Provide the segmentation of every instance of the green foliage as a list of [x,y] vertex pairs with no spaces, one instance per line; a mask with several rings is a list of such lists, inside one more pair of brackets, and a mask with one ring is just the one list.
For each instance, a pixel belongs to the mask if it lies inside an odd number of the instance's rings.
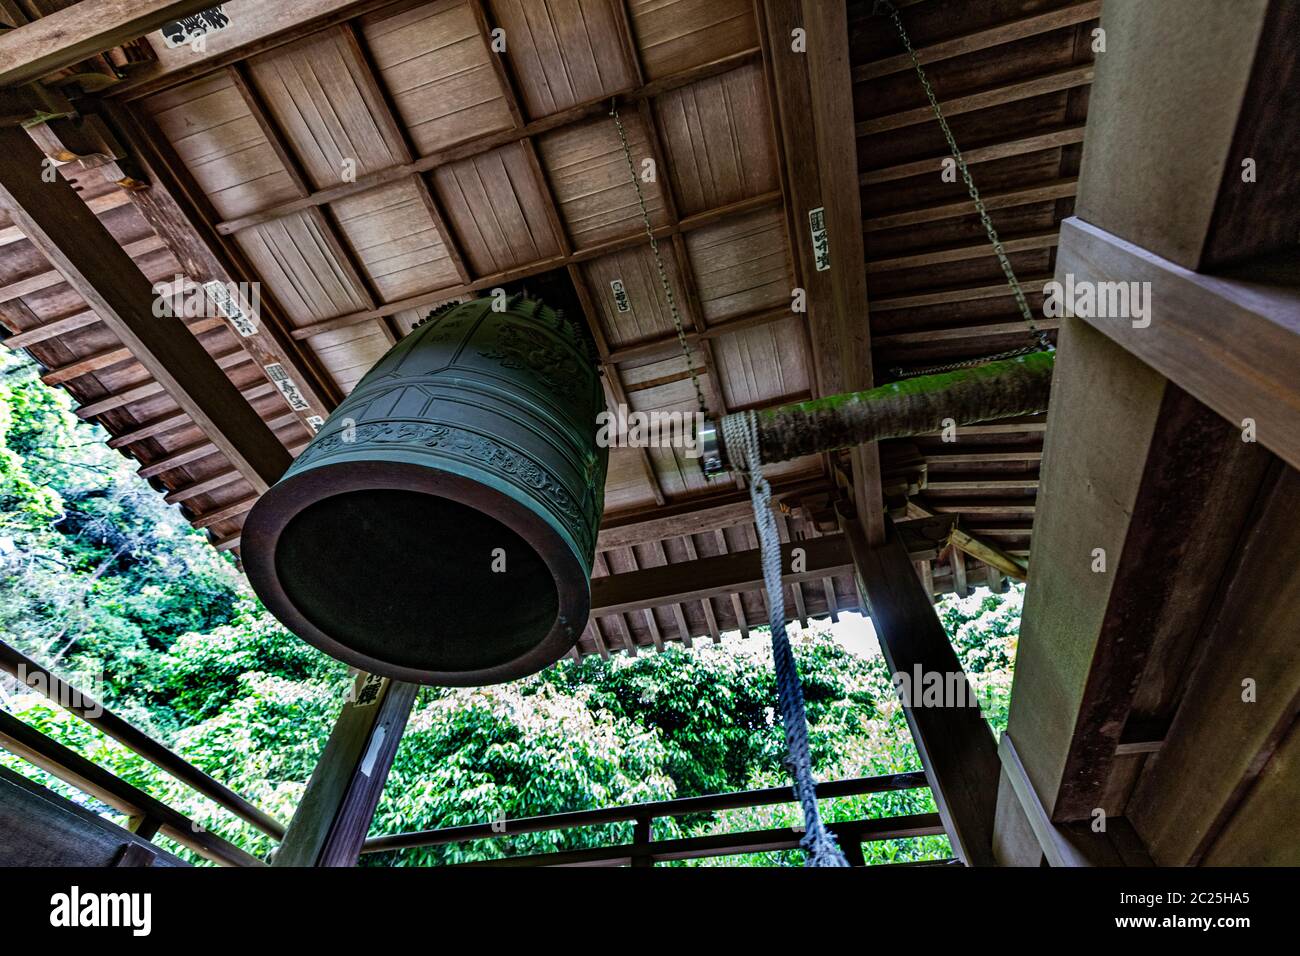
[[[105,447],[103,430],[77,420],[64,393],[43,386],[29,361],[0,355],[0,624],[5,640],[84,687],[102,672],[105,704],[277,818],[288,821],[306,786],[350,684],[346,668],[287,633],[256,601],[229,557],[217,554],[160,495],[134,475],[129,461]],[[512,684],[472,689],[425,689],[415,704],[373,825],[375,833],[426,829],[787,784],[768,638],[761,630],[689,650],[563,663]],[[805,689],[815,770],[822,779],[897,773],[921,768],[880,653],[857,655],[838,643],[829,625],[816,625],[796,639],[796,654]],[[266,837],[89,726],[6,678],[0,682],[0,706],[251,852],[266,857],[274,846]],[[1019,612],[1019,593],[946,600],[939,608],[965,666],[988,699],[991,722],[1003,728]],[[406,866],[461,862],[628,842],[630,824],[525,835],[365,857],[366,864]],[[785,804],[656,822],[656,838],[793,826],[798,812]],[[827,820],[933,812],[931,794],[923,788],[826,801]],[[868,861],[889,862],[947,856],[947,839],[936,837],[867,845]],[[2,751],[0,761],[107,815],[113,811]],[[802,854],[794,851],[692,863],[798,865]]]

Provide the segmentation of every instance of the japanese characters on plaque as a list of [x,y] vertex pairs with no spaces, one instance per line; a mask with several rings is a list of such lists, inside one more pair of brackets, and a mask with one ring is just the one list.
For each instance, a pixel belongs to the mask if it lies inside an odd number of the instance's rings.
[[829,238],[826,224],[824,207],[818,207],[809,211],[810,233],[816,271],[828,271],[830,267]]
[[284,397],[292,410],[299,411],[309,408],[309,404],[300,391],[297,385],[282,365],[278,363],[273,363],[264,367],[268,378],[273,382]]
[[625,313],[630,311],[630,300],[624,285],[621,279],[613,279],[610,283],[613,294],[616,307],[619,313]]
[[224,4],[216,4],[204,10],[166,23],[160,29],[167,48],[175,48],[192,44],[197,39],[222,29],[229,25],[230,17],[223,10]]
[[257,326],[253,319],[246,314],[231,294],[227,285],[219,280],[213,280],[203,284],[203,288],[210,299],[216,306],[224,317],[226,317],[241,336],[248,337],[257,333]]

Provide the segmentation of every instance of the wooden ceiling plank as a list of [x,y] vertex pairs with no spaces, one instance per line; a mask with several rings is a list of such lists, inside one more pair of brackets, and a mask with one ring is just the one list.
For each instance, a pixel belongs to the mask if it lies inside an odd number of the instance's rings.
[[157,321],[151,313],[155,295],[151,283],[66,182],[41,182],[42,153],[21,127],[0,130],[0,202],[33,242],[122,341],[259,492],[267,490],[287,469],[291,459],[275,434],[250,407],[227,376],[182,323]]
[[[355,181],[340,183],[241,217],[218,223],[217,229],[223,233],[232,233],[315,206],[321,205],[420,173],[427,173],[441,166],[483,154],[504,145],[577,124],[607,113],[611,97],[633,103],[648,99],[665,91],[685,86],[721,71],[717,64],[705,64],[638,88],[633,86],[530,122],[523,126],[494,131],[419,157],[410,163],[398,164],[357,177]],[[734,68],[730,58],[723,66]]]
[[[1071,126],[1062,129],[1020,137],[962,150],[962,156],[969,166],[1072,145],[1083,141],[1084,126]],[[948,154],[906,162],[886,167],[864,170],[859,175],[860,185],[874,185],[936,172]]]
[[[1095,71],[1093,65],[1072,66],[1015,83],[998,85],[981,91],[939,100],[945,118],[1091,85]],[[927,105],[857,122],[855,126],[856,136],[863,137],[934,121],[932,108]]]
[[[958,37],[921,46],[916,52],[917,60],[923,65],[988,49],[1032,36],[1068,27],[1097,18],[1101,14],[1101,0],[1089,0],[1085,2],[991,27]],[[861,82],[914,68],[909,54],[903,53],[856,66],[853,71],[853,82]]]
[[[974,205],[967,197],[959,201],[927,205],[918,208],[870,216],[864,220],[864,231],[869,233],[955,218],[977,215]],[[986,209],[995,210],[1074,197],[1077,191],[1077,178],[1067,178],[1048,184],[991,192],[982,196]]]
[[[233,242],[215,232],[215,212],[165,140],[142,114],[118,104],[107,104],[107,116],[117,136],[128,152],[133,169],[148,183],[147,188],[130,191],[130,201],[172,252],[187,276],[199,283],[218,282],[237,300],[247,297],[235,290],[251,289],[255,274]],[[323,421],[337,404],[341,396],[309,350],[291,338],[281,308],[259,287],[259,300],[249,323],[236,321],[220,309],[238,339],[270,382],[268,369],[277,365],[288,373],[301,402],[289,403],[307,429],[314,432],[318,419]],[[119,170],[115,166],[102,168],[109,179]],[[252,308],[253,302],[237,302],[239,309]]]
[[[987,240],[974,243],[908,254],[901,256],[868,260],[866,266],[868,275],[992,257],[997,255]],[[1001,239],[1003,250],[1009,254],[1055,248],[1059,241],[1059,231],[1054,229],[1049,231]]]

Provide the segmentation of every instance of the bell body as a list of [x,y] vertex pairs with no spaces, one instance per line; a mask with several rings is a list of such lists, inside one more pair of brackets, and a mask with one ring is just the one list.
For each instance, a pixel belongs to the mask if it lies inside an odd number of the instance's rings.
[[590,604],[590,574],[602,508],[608,450],[596,445],[596,416],[605,404],[586,332],[535,300],[517,297],[495,312],[490,297],[441,310],[401,341],[367,373],[278,483],[261,498],[246,520],[240,548],[250,582],[269,610],[292,631],[325,652],[369,672],[418,683],[462,686],[496,683],[534,673],[570,650],[586,625]]

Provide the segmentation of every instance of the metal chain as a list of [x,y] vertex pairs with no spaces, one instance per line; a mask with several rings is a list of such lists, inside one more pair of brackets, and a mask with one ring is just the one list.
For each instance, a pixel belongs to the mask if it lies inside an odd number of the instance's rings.
[[1030,334],[1035,340],[1034,346],[942,366],[911,370],[893,369],[896,374],[907,376],[929,374],[980,365],[990,361],[1041,351],[1050,351],[1053,347],[1045,331],[1038,327],[1002,243],[949,126],[943,114],[938,100],[906,31],[899,11],[887,0],[876,0],[874,14],[890,16],[925,92],[932,111],[943,134],[977,211]]
[[637,174],[628,139],[615,102],[612,102],[610,114],[617,129],[632,183],[635,189],[644,227],[681,348],[696,395],[699,411],[707,417],[708,411],[701,383],[695,365],[691,348],[685,332],[654,232],[642,189],[640,178]]

